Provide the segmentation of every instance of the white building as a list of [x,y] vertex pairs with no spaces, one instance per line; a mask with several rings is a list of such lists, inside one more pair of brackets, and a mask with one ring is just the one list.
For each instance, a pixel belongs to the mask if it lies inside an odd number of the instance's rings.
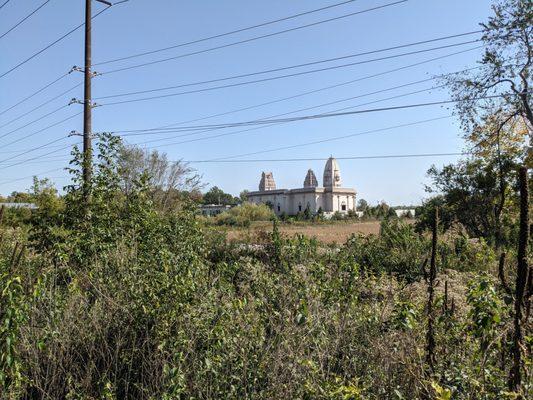
[[407,217],[414,218],[416,215],[416,210],[414,209],[396,209],[394,210],[398,218]]
[[340,169],[337,160],[331,156],[327,161],[324,170],[322,187],[319,187],[317,179],[313,171],[309,169],[304,181],[303,188],[291,189],[277,189],[275,183],[272,172],[267,173],[263,172],[259,186],[259,191],[253,191],[248,194],[248,201],[255,203],[267,203],[272,205],[274,212],[278,215],[282,214],[293,215],[304,212],[307,207],[312,213],[316,213],[321,209],[326,215],[335,213],[337,211],[344,214],[351,210],[355,212],[356,204],[356,191],[352,188],[343,188],[340,173]]
[[36,205],[32,203],[24,203],[10,202],[6,202],[4,203],[0,203],[0,208],[4,207],[9,208],[14,208],[18,209],[22,208],[31,209],[36,209],[38,208],[37,205]]
[[206,204],[208,205],[204,205],[200,206],[200,211],[202,215],[207,216],[215,216],[231,209],[231,205],[210,204]]

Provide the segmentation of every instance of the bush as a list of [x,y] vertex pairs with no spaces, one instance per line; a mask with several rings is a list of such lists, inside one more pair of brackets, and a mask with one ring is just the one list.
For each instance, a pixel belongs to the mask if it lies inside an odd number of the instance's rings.
[[233,208],[226,212],[224,212],[218,215],[215,220],[217,225],[241,226],[245,227],[250,225],[253,221],[269,221],[275,219],[276,217],[273,211],[267,205],[250,203],[251,202],[246,202],[241,205]]
[[[2,399],[259,399],[372,399],[433,398],[433,389],[441,398],[497,400],[505,397],[512,310],[506,304],[495,280],[484,274],[456,272],[446,276],[442,268],[477,271],[495,264],[486,242],[471,240],[458,230],[440,238],[438,251],[439,283],[435,289],[436,369],[429,374],[423,356],[426,344],[426,287],[420,266],[431,250],[429,236],[417,233],[412,225],[396,219],[382,221],[380,236],[354,236],[342,247],[324,245],[300,235],[289,239],[280,233],[275,219],[272,234],[266,234],[260,243],[229,243],[216,228],[201,230],[192,206],[184,207],[178,214],[159,212],[153,206],[145,180],[139,180],[127,194],[120,190],[114,158],[115,139],[104,134],[99,143],[99,157],[90,186],[91,200],[88,207],[79,207],[83,200],[79,153],[75,152],[73,185],[66,190],[64,209],[35,215],[28,252],[21,254],[26,231],[0,228],[0,390]],[[265,207],[246,204],[221,216],[243,222],[273,217],[272,212],[264,212]],[[454,278],[445,297],[442,282]]]

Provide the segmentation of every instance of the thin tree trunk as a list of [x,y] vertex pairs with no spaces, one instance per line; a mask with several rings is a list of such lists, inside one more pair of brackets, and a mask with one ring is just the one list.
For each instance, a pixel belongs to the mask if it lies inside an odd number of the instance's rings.
[[514,312],[514,327],[512,351],[512,356],[513,362],[510,373],[509,380],[509,389],[516,393],[520,393],[521,389],[523,361],[522,354],[524,347],[524,340],[522,328],[523,309],[525,305],[526,295],[526,288],[528,277],[528,270],[527,251],[529,236],[529,210],[528,175],[527,168],[522,167],[519,174],[520,192],[520,230],[517,260],[518,264],[516,278]]
[[434,321],[433,302],[434,304],[434,292],[435,282],[437,274],[436,267],[437,239],[438,241],[438,223],[439,217],[438,212],[438,208],[436,208],[432,232],[432,248],[429,274],[427,282],[428,284],[428,296],[427,311],[428,321],[426,339],[426,361],[431,371],[434,372],[435,368],[435,346]]

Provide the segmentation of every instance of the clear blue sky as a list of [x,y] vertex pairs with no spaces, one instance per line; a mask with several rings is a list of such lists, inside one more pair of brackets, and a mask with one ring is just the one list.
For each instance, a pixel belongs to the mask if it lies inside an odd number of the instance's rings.
[[[94,97],[218,78],[303,63],[480,29],[478,23],[487,19],[491,12],[489,0],[411,0],[406,3],[312,27],[215,51],[96,78],[93,87]],[[341,1],[233,0],[219,1],[132,0],[109,10],[93,21],[93,63],[180,43],[248,26],[336,3]],[[190,120],[266,102],[333,85],[476,46],[472,44],[458,47],[268,82],[142,102],[94,108],[93,127],[95,131],[147,128]],[[142,145],[166,152],[170,159],[203,160],[271,149],[451,115],[453,110],[440,106],[382,112],[283,124],[202,141],[177,143],[187,138],[168,138],[181,133],[129,138],[129,143],[140,143],[155,139],[163,140]],[[374,155],[459,152],[465,148],[456,117],[318,144],[248,156],[263,159],[345,157]],[[81,111],[82,105],[74,104],[0,139],[0,195],[29,188],[32,174],[50,176],[60,188],[69,182],[64,171],[45,172],[63,167],[70,151],[62,150],[46,157],[46,161],[37,160],[6,168],[11,163],[48,153],[76,140],[72,138],[6,162],[6,158],[82,129],[82,115],[16,143],[9,143]],[[426,195],[423,188],[428,167],[456,161],[456,156],[449,157],[373,160],[344,160],[340,163],[344,186],[357,188],[358,197],[373,202],[384,200],[392,204],[419,203]],[[478,49],[393,73],[236,113],[209,119],[198,123],[220,123],[258,119],[359,95],[474,66],[481,53]],[[37,13],[0,40],[0,74],[9,69],[83,21],[84,0],[52,0]],[[83,65],[83,28],[0,80],[0,112],[76,65]],[[256,190],[262,170],[273,171],[278,187],[291,188],[301,186],[308,168],[312,168],[321,181],[324,161],[270,163],[193,164],[208,182],[236,195],[243,189]],[[95,67],[99,72],[207,48],[285,29],[388,3],[384,0],[360,0],[336,8],[237,34],[136,59]],[[28,101],[0,116],[0,126],[82,81],[81,73],[72,74]],[[429,88],[435,83],[428,82],[294,114],[299,115],[320,113]],[[0,35],[44,1],[12,1],[0,10]],[[66,104],[73,97],[82,98],[81,86],[36,111],[0,129],[0,136]],[[448,99],[448,92],[437,89],[368,105],[361,108],[382,107]],[[477,38],[473,36],[289,71],[296,72],[459,42]],[[190,138],[207,137],[214,133],[201,133]],[[103,6],[94,2],[94,13]],[[230,83],[253,79],[244,78]]]

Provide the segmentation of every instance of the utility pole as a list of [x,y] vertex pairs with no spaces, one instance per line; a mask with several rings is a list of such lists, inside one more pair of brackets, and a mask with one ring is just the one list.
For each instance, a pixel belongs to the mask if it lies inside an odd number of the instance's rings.
[[[89,196],[89,190],[92,173],[92,112],[91,80],[92,76],[92,39],[91,35],[92,25],[92,0],[85,0],[85,49],[84,72],[84,112],[83,135],[83,182],[85,199],[87,200]],[[111,6],[110,2],[103,0],[95,0],[101,3]]]

